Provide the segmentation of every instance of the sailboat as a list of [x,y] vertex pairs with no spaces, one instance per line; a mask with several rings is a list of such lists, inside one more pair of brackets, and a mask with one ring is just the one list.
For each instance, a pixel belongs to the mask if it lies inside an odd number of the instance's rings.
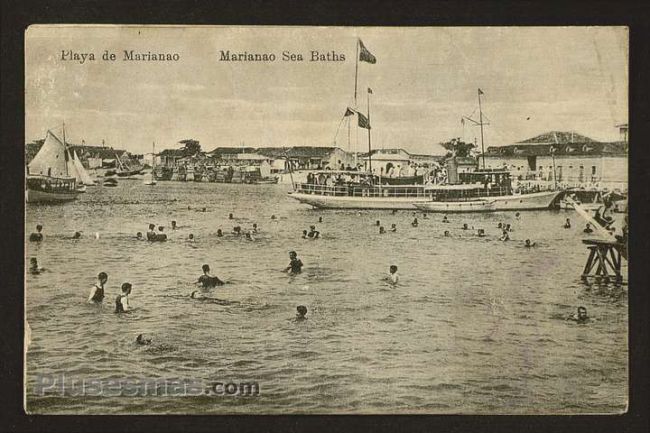
[[86,187],[95,185],[95,183],[83,166],[78,156],[74,150],[72,152],[68,151],[71,157],[66,163],[69,174],[76,179],[77,185],[77,191],[82,192],[86,192]]
[[76,199],[78,194],[76,180],[68,169],[72,166],[68,164],[71,158],[69,151],[65,143],[65,129],[63,129],[63,142],[48,129],[44,143],[34,158],[27,166],[26,183],[26,203],[55,203],[71,201]]
[[155,150],[155,141],[152,146],[152,164],[151,173],[147,174],[145,174],[145,177],[144,184],[150,186],[156,185],[157,182],[156,182],[154,174],[155,170],[156,157]]

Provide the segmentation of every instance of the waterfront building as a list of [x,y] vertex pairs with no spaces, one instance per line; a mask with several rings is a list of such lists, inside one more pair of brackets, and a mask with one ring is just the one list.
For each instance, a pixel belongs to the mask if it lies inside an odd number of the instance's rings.
[[[510,170],[512,178],[522,182],[545,183],[552,182],[564,187],[605,187],[615,189],[627,189],[627,172],[628,150],[627,143],[622,141],[614,142],[599,142],[583,135],[572,132],[551,131],[511,145],[489,147],[485,153],[486,168]],[[482,156],[479,156],[479,163],[482,163]]]

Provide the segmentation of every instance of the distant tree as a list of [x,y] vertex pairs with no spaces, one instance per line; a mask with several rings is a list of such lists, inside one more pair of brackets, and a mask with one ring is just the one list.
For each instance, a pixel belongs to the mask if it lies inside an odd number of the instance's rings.
[[446,157],[449,158],[454,156],[463,157],[471,156],[471,153],[475,146],[473,143],[468,143],[464,142],[459,138],[453,138],[449,141],[440,143],[438,144],[448,151]]
[[182,140],[178,143],[185,145],[184,146],[181,150],[183,151],[183,156],[189,156],[194,155],[201,151],[201,147],[199,143],[199,141],[191,139],[185,139],[187,140]]

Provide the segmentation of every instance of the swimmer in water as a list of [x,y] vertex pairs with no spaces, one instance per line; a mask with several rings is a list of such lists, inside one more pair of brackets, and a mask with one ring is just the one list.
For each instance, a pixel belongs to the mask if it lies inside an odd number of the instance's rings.
[[520,220],[520,212],[516,212],[515,214],[515,218],[518,220]]
[[128,313],[131,309],[129,303],[128,297],[131,293],[132,287],[131,283],[126,282],[122,284],[121,289],[122,293],[116,297],[115,303],[116,307],[115,309],[115,313]]
[[254,241],[256,239],[253,236],[252,231],[247,231],[245,234],[245,239],[250,241]]
[[88,303],[101,304],[105,296],[105,285],[108,279],[108,275],[104,272],[100,272],[97,277],[97,281],[95,285],[91,288],[90,293],[88,299]]
[[235,236],[240,236],[241,234],[241,227],[239,226],[234,226],[233,229],[232,234],[237,235]]
[[172,230],[176,230],[177,226],[177,224],[175,220],[172,220],[171,223],[171,228]]
[[468,224],[466,223],[464,223],[462,229],[464,230],[468,230]]
[[273,215],[275,214],[271,215],[271,220],[276,220],[277,219],[275,215]]
[[510,239],[509,236],[508,232],[505,230],[502,231],[502,235],[499,239],[502,241],[508,241]]
[[528,248],[536,246],[536,242],[531,242],[530,239],[527,239],[526,238],[524,247]]
[[502,229],[503,227],[503,225],[500,221],[497,226],[497,228]]
[[323,222],[323,220],[322,216],[320,216],[318,222],[321,223]]
[[419,223],[418,222],[417,218],[414,218],[413,222],[410,224],[414,227],[417,227]]
[[379,234],[385,234],[386,232],[383,226],[380,226],[379,229]]
[[164,227],[163,226],[159,226],[158,228],[159,232],[156,236],[155,240],[158,241],[165,241],[167,240],[167,236],[164,232],[163,234]]
[[137,232],[136,237],[137,240],[144,240],[144,238],[142,232]]
[[297,308],[297,313],[295,319],[295,321],[299,322],[302,321],[307,320],[306,313],[307,315],[307,307],[300,304]]
[[149,345],[152,343],[152,339],[150,338],[145,338],[143,334],[139,334],[135,340],[136,344],[141,345]]
[[252,232],[254,233],[258,233],[258,227],[257,223],[253,223],[252,228]]
[[195,242],[194,236],[191,232],[188,236],[188,237],[187,241],[190,242]]
[[447,230],[444,231],[444,236],[446,237],[450,237],[450,232]]
[[149,224],[149,229],[147,232],[147,240],[153,241],[157,239],[156,238],[157,235],[155,231],[155,225],[153,224]]
[[29,272],[34,275],[38,275],[45,269],[40,267],[39,268],[37,258],[33,257],[30,260],[30,265]]
[[376,226],[380,226],[381,225],[380,220],[377,220],[376,222]]
[[43,226],[39,224],[36,227],[37,232],[35,233],[31,233],[29,237],[29,240],[38,242],[43,240],[43,236],[42,232]]
[[571,227],[571,223],[569,218],[567,218],[564,225],[563,224],[563,228],[568,229],[572,228]]
[[297,253],[294,251],[290,251],[289,254],[290,262],[288,266],[283,271],[287,272],[292,275],[298,274],[302,272],[303,262],[297,257]]
[[80,239],[82,235],[81,232],[77,231],[73,234],[72,239]]
[[396,225],[394,222],[392,225],[391,223],[391,227],[390,231],[392,232],[396,232],[397,230]]
[[511,224],[507,223],[509,224],[506,224],[505,229],[506,231],[511,232],[513,231],[511,227]]
[[423,213],[423,219],[428,219],[428,215],[425,211],[425,213]]
[[395,265],[391,265],[389,269],[389,274],[388,278],[387,278],[390,283],[394,285],[398,283],[399,281],[399,276],[397,272],[399,268]]
[[307,230],[303,230],[302,237],[302,239],[308,239],[308,232]]
[[567,319],[575,322],[579,324],[583,324],[588,322],[590,319],[587,314],[587,309],[583,306],[579,306],[577,309],[577,313],[570,315]]
[[449,223],[449,221],[446,215],[445,215],[442,220],[443,223]]
[[230,213],[229,216],[229,220],[233,220],[234,218],[233,213]]
[[583,232],[588,234],[593,233],[593,229],[591,228],[591,224],[589,223],[587,223],[585,229],[584,228]]
[[477,236],[480,237],[485,237],[485,233],[484,229],[478,229],[477,232]]
[[223,234],[222,229],[218,229],[217,232],[217,237],[223,237]]
[[319,238],[320,234],[320,232],[316,230],[315,226],[314,225],[310,226],[310,230],[307,237],[315,239]]
[[203,274],[198,279],[198,283],[202,285],[203,288],[212,288],[218,286],[224,285],[225,283],[217,277],[210,274],[210,269],[209,265],[205,264],[202,267]]

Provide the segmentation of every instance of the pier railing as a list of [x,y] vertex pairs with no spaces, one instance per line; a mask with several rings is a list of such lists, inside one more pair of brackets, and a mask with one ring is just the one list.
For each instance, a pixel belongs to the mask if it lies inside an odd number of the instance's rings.
[[375,186],[353,185],[343,185],[333,186],[312,184],[298,183],[295,188],[296,192],[307,194],[321,195],[326,196],[342,196],[365,197],[396,197],[415,198],[428,196],[425,192],[423,186]]

